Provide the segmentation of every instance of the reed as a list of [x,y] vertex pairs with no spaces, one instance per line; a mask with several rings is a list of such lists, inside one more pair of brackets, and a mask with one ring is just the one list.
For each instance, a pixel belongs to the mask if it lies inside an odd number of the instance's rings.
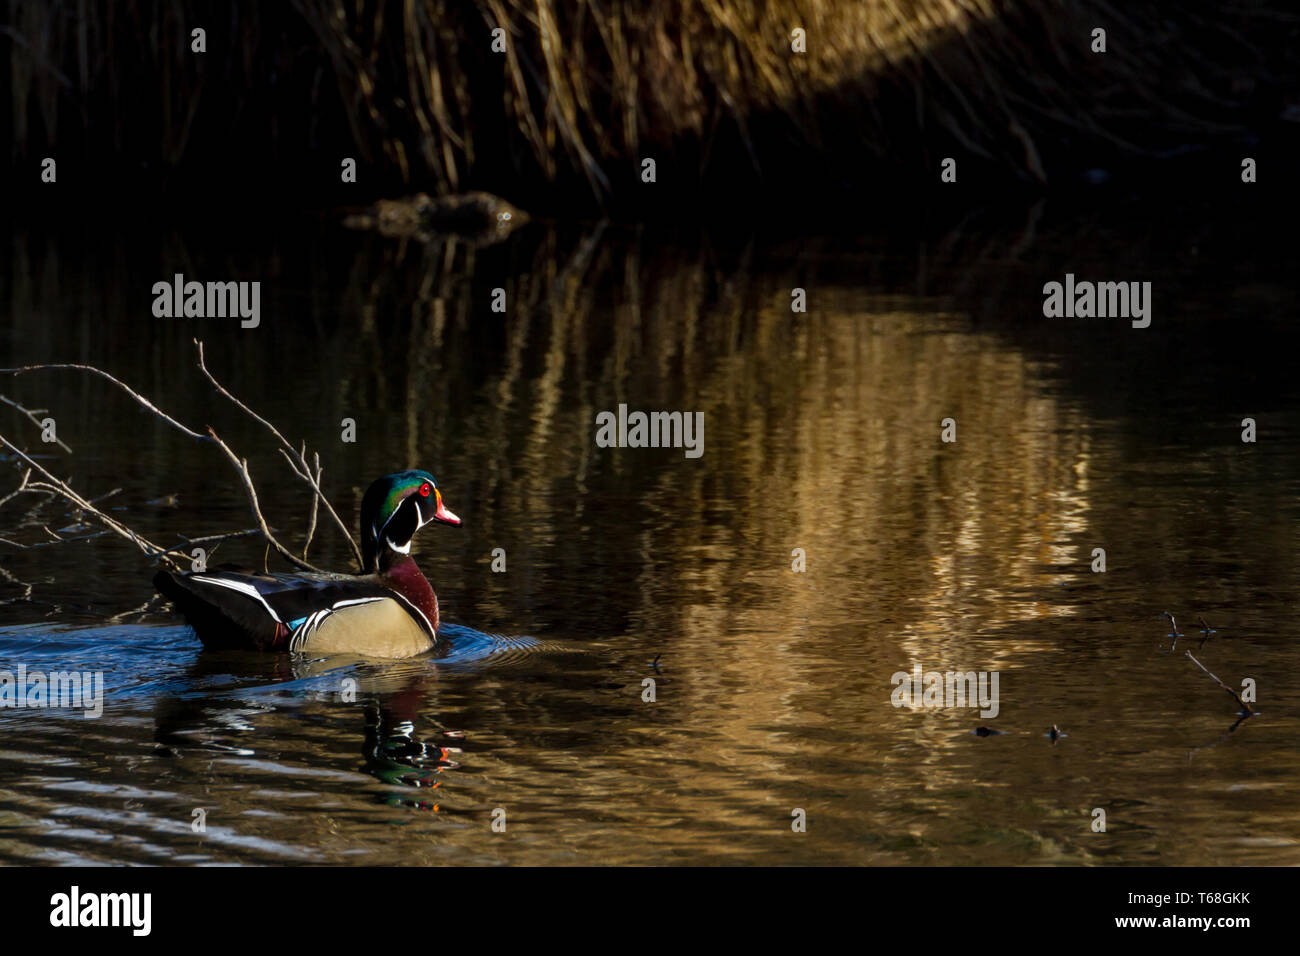
[[[290,5],[180,3],[176,0],[11,0],[0,38],[11,93],[7,107],[15,163],[75,145],[135,162],[177,166],[216,137],[233,135],[290,163],[308,160],[321,149],[352,149],[403,181],[448,191],[508,173],[531,183],[579,184],[600,200],[635,187],[640,156],[656,156],[677,181],[707,174],[775,176],[836,166],[841,175],[861,174],[882,163],[931,164],[944,154],[977,157],[1021,179],[1046,181],[1081,151],[1131,158],[1175,155],[1248,132],[1246,114],[1294,76],[1297,15],[1271,2],[1110,3],[1099,0],[661,0],[644,4],[627,0],[293,0]],[[208,53],[190,53],[190,29],[208,30]],[[1090,33],[1105,27],[1109,53],[1090,52]],[[792,52],[793,28],[806,30],[806,53]],[[505,52],[493,52],[493,29],[508,36]]]

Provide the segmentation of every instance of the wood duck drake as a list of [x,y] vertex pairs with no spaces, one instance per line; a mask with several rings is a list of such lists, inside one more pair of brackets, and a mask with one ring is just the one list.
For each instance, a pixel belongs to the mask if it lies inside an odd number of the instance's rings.
[[372,483],[362,499],[360,519],[364,568],[361,575],[301,573],[268,574],[235,570],[216,570],[179,574],[162,569],[152,580],[157,590],[173,601],[206,647],[348,653],[391,658],[411,657],[436,646],[439,617],[437,595],[410,555],[412,539],[420,528],[432,521],[460,526],[460,519],[445,507],[433,476],[426,471],[410,470],[385,476]]

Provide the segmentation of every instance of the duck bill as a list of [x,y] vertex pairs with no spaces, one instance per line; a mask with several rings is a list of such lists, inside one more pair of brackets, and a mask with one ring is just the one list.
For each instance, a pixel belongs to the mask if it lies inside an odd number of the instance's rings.
[[458,527],[461,523],[461,519],[447,508],[443,502],[440,492],[435,490],[437,505],[437,509],[434,515],[435,520]]

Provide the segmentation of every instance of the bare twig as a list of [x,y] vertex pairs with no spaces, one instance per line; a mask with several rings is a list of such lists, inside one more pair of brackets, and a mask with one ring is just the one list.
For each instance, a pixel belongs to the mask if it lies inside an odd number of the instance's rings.
[[[0,435],[0,442],[30,466],[30,470],[34,470],[47,480],[43,482],[31,482],[24,476],[23,490],[45,488],[53,491],[96,519],[108,529],[132,542],[146,554],[155,557],[179,570],[179,566],[165,554],[163,549],[97,508],[2,435]],[[52,532],[48,532],[57,540],[62,540]]]
[[245,413],[268,429],[282,446],[279,450],[294,472],[312,488],[319,503],[323,505],[351,546],[359,566],[363,564],[361,551],[347,526],[342,520],[322,491],[319,484],[320,470],[318,466],[315,476],[305,457],[305,446],[296,450],[276,427],[255,412],[220,384],[206,367],[203,342],[195,338],[194,342],[198,351],[198,366],[204,375],[219,393],[227,398]]
[[[206,367],[202,342],[196,339],[199,368],[213,386],[240,409],[267,428],[282,446],[279,450],[295,473],[311,487],[314,493],[307,539],[300,559],[276,538],[260,507],[254,482],[246,459],[241,459],[210,426],[205,434],[196,431],[164,412],[145,397],[108,372],[91,365],[67,363],[42,364],[0,369],[0,374],[17,375],[32,371],[51,370],[77,370],[100,376],[120,388],[140,405],[188,437],[202,442],[216,445],[235,469],[242,483],[260,533],[274,550],[298,569],[320,572],[319,568],[306,561],[306,554],[316,530],[318,509],[322,504],[350,543],[359,566],[362,562],[359,546],[319,486],[323,471],[318,454],[314,456],[314,466],[308,464],[305,445],[295,450],[277,429],[222,386]],[[182,545],[169,548],[160,547],[100,510],[36,462],[26,453],[0,435],[0,442],[30,465],[18,489],[1,499],[1,505],[19,493],[46,493],[62,497],[115,533],[133,542],[146,554],[178,570],[180,566],[170,555],[191,544],[203,540],[220,540],[253,532],[236,532],[204,538],[186,538]],[[33,411],[5,400],[37,423]],[[29,477],[34,468],[46,481],[31,482]],[[115,489],[94,501],[101,501],[121,490]],[[15,548],[32,547],[1,539]],[[45,529],[56,541],[63,539]]]
[[32,597],[34,587],[32,584],[20,579],[4,568],[0,566],[0,577],[9,582],[22,588],[23,592],[22,596],[0,600],[0,604],[10,604],[28,600]]
[[1234,689],[1227,685],[1211,672],[1193,656],[1190,651],[1185,651],[1186,656],[1217,683],[1223,690],[1230,694],[1242,709],[1242,713],[1247,716],[1253,716],[1255,712],[1240,696]]
[[261,528],[252,528],[236,531],[190,538],[182,536],[182,542],[167,549],[164,553],[184,553],[192,546],[252,535],[261,535]]
[[[25,544],[0,537],[0,542],[18,550],[32,550],[99,538],[109,533],[108,529],[74,537],[63,537],[53,536],[51,540]],[[54,534],[46,528],[47,533]]]
[[25,493],[29,493],[33,490],[28,488],[28,480],[32,471],[30,468],[25,471],[22,479],[19,485],[16,489],[0,499],[0,507],[9,501]]
[[30,371],[53,370],[77,370],[91,373],[106,379],[119,387],[145,408],[189,437],[201,441],[208,440],[205,436],[189,428],[165,413],[146,398],[109,373],[93,366],[80,364],[58,363],[54,364],[42,364],[0,369],[0,374],[19,375]]
[[120,488],[116,488],[91,500],[92,504],[97,504],[120,493],[122,489]]
[[[43,421],[39,416],[47,413],[47,409],[29,409],[4,395],[0,395],[0,402],[11,406],[23,414],[38,427],[44,429]],[[54,443],[58,444],[64,451],[71,453],[72,449],[61,440],[56,437]]]
[[1178,631],[1174,616],[1170,612],[1166,611],[1161,613],[1171,621],[1171,632],[1169,636],[1173,638],[1172,644],[1166,654],[1171,653],[1176,647],[1178,638],[1185,635]]
[[214,429],[209,428],[209,435],[225,455],[238,472],[262,534],[269,546],[275,549],[279,554],[296,567],[303,570],[324,573],[321,569],[297,557],[275,538],[260,508],[254,483],[246,459],[240,459],[217,434]]
[[[319,498],[315,496],[312,501],[309,523],[303,548],[302,556],[305,559],[314,535],[317,523]],[[318,453],[314,453],[315,481],[318,487],[322,471]]]

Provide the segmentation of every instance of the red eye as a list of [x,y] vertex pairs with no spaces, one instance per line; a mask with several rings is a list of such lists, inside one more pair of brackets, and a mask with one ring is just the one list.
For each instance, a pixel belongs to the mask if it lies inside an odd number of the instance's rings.
[[422,484],[418,490],[418,493],[423,497],[428,497],[431,489],[430,484],[426,482]]

